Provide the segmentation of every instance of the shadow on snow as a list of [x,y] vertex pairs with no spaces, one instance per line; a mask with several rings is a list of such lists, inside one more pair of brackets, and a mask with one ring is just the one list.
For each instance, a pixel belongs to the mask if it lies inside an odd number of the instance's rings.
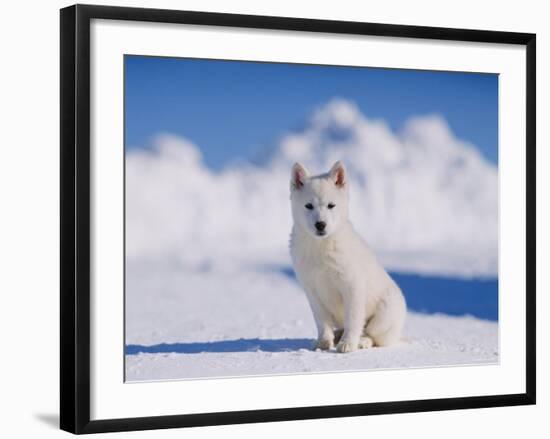
[[[498,278],[469,278],[434,276],[391,272],[390,274],[402,290],[407,302],[408,310],[430,314],[439,313],[456,316],[470,315],[479,318],[498,322]],[[297,280],[292,267],[273,267],[290,279]]]
[[148,346],[138,345],[127,345],[125,349],[126,355],[135,355],[139,353],[184,353],[188,354],[203,353],[244,352],[254,352],[258,351],[269,352],[281,352],[296,351],[302,349],[311,349],[314,343],[314,339],[256,339],[244,339],[204,342],[161,344]]

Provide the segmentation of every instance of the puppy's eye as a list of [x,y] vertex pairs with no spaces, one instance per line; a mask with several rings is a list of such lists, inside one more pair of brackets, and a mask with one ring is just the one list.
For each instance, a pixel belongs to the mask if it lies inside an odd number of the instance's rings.
[[328,205],[328,209],[333,209],[335,206],[335,204],[333,203],[329,203]]
[[307,203],[305,206],[306,209],[311,210],[315,207],[310,203]]

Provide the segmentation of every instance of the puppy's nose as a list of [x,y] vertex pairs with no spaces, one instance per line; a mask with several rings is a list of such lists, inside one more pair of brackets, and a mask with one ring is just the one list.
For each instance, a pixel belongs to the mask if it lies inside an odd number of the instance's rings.
[[323,232],[324,231],[326,227],[326,223],[322,221],[320,221],[315,223],[315,227],[319,232]]

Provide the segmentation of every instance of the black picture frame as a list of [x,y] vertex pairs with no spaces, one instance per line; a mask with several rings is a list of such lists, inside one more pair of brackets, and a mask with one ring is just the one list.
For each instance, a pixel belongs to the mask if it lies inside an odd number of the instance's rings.
[[[60,135],[61,197],[60,346],[60,428],[73,433],[90,433],[292,420],[475,408],[535,404],[536,398],[536,307],[535,287],[536,271],[535,201],[536,119],[536,34],[352,22],[167,10],[103,6],[75,5],[60,10]],[[526,46],[526,155],[527,159],[526,236],[526,358],[525,393],[502,395],[291,408],[215,413],[188,414],[120,419],[90,420],[90,413],[90,126],[90,23],[92,19],[120,20],[314,32],[509,44]]]

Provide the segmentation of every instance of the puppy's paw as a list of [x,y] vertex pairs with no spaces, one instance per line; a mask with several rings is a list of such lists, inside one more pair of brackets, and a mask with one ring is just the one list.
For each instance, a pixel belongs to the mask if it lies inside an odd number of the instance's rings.
[[316,341],[314,348],[316,351],[317,349],[324,350],[329,350],[334,347],[333,339],[331,338],[321,338]]
[[366,349],[370,348],[374,346],[374,342],[372,338],[368,336],[362,336],[359,341],[358,345],[359,349]]
[[358,344],[359,343],[344,339],[338,343],[337,347],[337,351],[341,353],[346,353],[356,351],[358,348]]

